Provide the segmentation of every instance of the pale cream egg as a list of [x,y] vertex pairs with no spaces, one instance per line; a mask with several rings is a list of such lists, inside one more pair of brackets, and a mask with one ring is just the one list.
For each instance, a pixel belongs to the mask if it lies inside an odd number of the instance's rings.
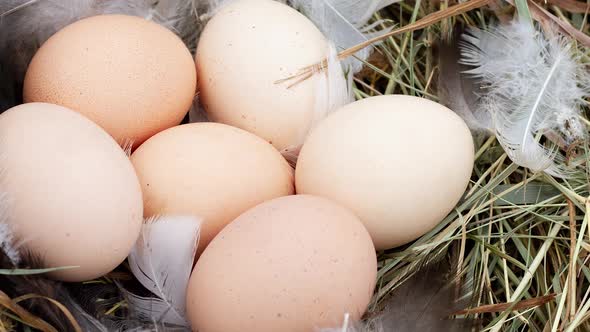
[[469,182],[474,162],[474,145],[470,131],[462,119],[450,109],[427,99],[400,95],[388,95],[363,99],[343,107],[322,121],[307,139],[300,153],[296,170],[296,193],[317,195],[329,198],[353,210],[361,219],[369,231],[377,249],[386,249],[402,245],[418,238],[436,226],[451,210],[461,198]]
[[100,127],[80,114],[60,106],[42,103],[31,103],[15,107],[0,115],[0,154],[2,171],[0,185],[10,198],[8,222],[13,229],[18,243],[41,259],[46,268],[55,268],[69,266],[74,267],[50,273],[51,277],[65,281],[86,281],[105,275],[125,260],[139,235],[143,219],[142,194],[138,179],[129,158],[115,141]]
[[196,55],[196,65],[199,78],[199,99],[211,120],[235,126],[256,134],[271,143],[280,150],[296,147],[300,145],[313,122],[318,93],[317,87],[320,76],[316,75],[292,87],[289,83],[277,84],[277,81],[290,77],[295,74],[302,68],[319,62],[327,56],[328,42],[316,26],[302,14],[287,5],[271,0],[238,0],[223,6],[207,24],[200,37]]

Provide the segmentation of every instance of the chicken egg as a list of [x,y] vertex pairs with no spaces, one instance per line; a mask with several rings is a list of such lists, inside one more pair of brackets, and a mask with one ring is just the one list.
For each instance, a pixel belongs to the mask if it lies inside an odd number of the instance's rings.
[[328,42],[316,26],[303,15],[294,9],[277,1],[267,0],[238,0],[222,7],[208,23],[201,34],[196,55],[196,64],[199,81],[198,85],[199,99],[211,120],[235,126],[256,134],[271,143],[280,150],[294,147],[301,144],[313,120],[319,74],[291,87],[287,84],[276,84],[278,80],[288,78],[304,67],[317,63],[326,57],[328,50]]
[[474,161],[474,148],[472,136],[464,121],[452,111],[438,103],[417,97],[397,95],[388,95],[363,99],[343,107],[319,123],[303,145],[296,168],[296,188],[298,193],[318,195],[329,198],[353,210],[361,219],[369,231],[377,249],[386,249],[402,245],[418,238],[430,230],[444,218],[459,201],[469,183]]
[[3,172],[0,179],[1,186],[10,198],[8,221],[18,240],[25,248],[41,258],[45,266],[51,268],[71,266],[76,268],[55,271],[49,274],[53,278],[65,281],[85,281],[99,277],[111,271],[125,259],[138,238],[142,223],[143,206],[140,185],[129,158],[111,137],[97,125],[76,112],[60,106],[42,103],[31,103],[15,107],[0,115],[0,147]]
[[267,142],[252,134],[237,128],[222,124],[203,122],[183,125],[171,128],[154,136],[144,143],[132,154],[131,159],[139,177],[144,195],[144,213],[147,218],[156,215],[193,215],[203,218],[198,252],[200,253],[213,237],[228,223],[244,211],[266,200],[294,193],[293,170],[277,150]]
[[245,212],[227,226],[214,238],[197,263],[191,276],[187,292],[187,313],[194,331],[205,332],[238,332],[245,331],[268,332],[284,331],[299,332],[311,332],[319,328],[340,326],[346,314],[353,320],[359,319],[365,311],[372,296],[376,280],[377,265],[375,250],[368,233],[358,218],[352,212],[325,198],[303,195],[297,195],[278,198],[265,202]]
[[65,27],[47,40],[34,56],[26,74],[23,94],[26,102],[45,102],[61,105],[79,112],[94,121],[114,137],[119,144],[131,142],[136,146],[156,133],[180,123],[192,104],[196,89],[196,71],[191,54],[180,38],[164,27],[139,17],[120,15],[100,15],[83,19]]

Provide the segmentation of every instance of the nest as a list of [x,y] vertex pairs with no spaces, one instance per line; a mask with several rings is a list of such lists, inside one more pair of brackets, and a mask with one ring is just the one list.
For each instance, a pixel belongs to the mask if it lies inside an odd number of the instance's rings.
[[[446,331],[458,329],[504,331],[590,331],[590,271],[588,262],[590,249],[590,200],[590,143],[584,140],[562,147],[561,153],[576,166],[571,176],[562,180],[542,172],[534,173],[511,162],[495,137],[477,138],[476,159],[471,181],[463,198],[448,216],[430,232],[407,246],[378,253],[379,281],[363,326],[350,326],[348,332],[357,328],[369,331]],[[396,27],[389,37],[383,40],[353,81],[354,94],[357,99],[384,94],[396,93],[423,97],[441,102],[440,88],[445,84],[440,65],[449,54],[443,50],[467,27],[485,29],[494,22],[510,20],[518,6],[528,5],[533,18],[543,25],[557,23],[578,40],[579,48],[588,62],[590,51],[584,38],[590,32],[587,18],[590,8],[587,3],[570,0],[551,0],[544,2],[471,0],[461,3],[434,1],[403,1],[384,8],[375,16]],[[76,284],[62,284],[44,279],[37,269],[39,261],[33,257],[25,258],[26,265],[14,271],[8,257],[4,254],[0,271],[0,331],[36,329],[47,331],[79,330],[85,318],[71,313],[72,306],[78,306],[113,329],[166,330],[130,318],[122,286],[150,296],[136,281],[125,263],[109,275],[91,282]],[[8,66],[13,60],[2,58],[1,65],[3,96],[1,107],[19,103],[17,71]]]

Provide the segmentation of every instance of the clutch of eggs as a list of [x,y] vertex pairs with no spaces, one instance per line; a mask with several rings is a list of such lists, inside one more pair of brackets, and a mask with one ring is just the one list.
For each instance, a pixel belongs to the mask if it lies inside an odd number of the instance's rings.
[[[165,28],[140,18],[118,15],[95,16],[75,22],[50,38],[35,56],[26,75],[24,93],[26,104],[0,115],[0,149],[4,155],[6,176],[2,183],[13,201],[10,221],[16,233],[35,252],[43,253],[46,265],[80,267],[51,273],[52,278],[69,281],[89,280],[107,273],[124,260],[140,233],[142,218],[157,215],[193,215],[203,218],[197,261],[187,292],[187,313],[194,328],[202,332],[255,330],[260,331],[304,331],[340,325],[346,313],[359,320],[373,295],[377,270],[375,250],[393,248],[417,239],[437,225],[461,198],[470,178],[474,152],[471,134],[461,119],[449,109],[426,99],[406,96],[371,97],[345,106],[319,123],[305,140],[294,172],[279,151],[300,145],[309,131],[316,110],[318,74],[292,87],[275,83],[326,57],[329,43],[312,22],[290,7],[272,0],[236,0],[222,7],[208,23],[200,37],[195,62],[181,40]],[[199,98],[210,119],[217,122],[179,125],[192,103],[198,81]],[[132,141],[135,149],[130,161],[117,144]]]

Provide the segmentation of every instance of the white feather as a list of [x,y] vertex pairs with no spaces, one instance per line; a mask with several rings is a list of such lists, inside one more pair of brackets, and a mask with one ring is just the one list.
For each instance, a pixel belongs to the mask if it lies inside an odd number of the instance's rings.
[[184,326],[188,326],[185,316],[185,307],[186,291],[196,251],[201,221],[197,218],[176,216],[176,217],[151,218],[144,223],[141,234],[135,246],[129,256],[129,264],[132,272],[142,285],[159,298],[146,298],[127,293],[130,309],[138,316],[151,319],[157,322],[167,323]]
[[2,250],[14,265],[17,265],[20,260],[20,256],[19,252],[15,246],[15,240],[13,232],[8,222],[9,214],[9,203],[8,194],[4,192],[0,192],[0,250]]
[[517,164],[535,171],[543,171],[555,176],[566,176],[567,170],[562,155],[554,148],[548,148],[538,142],[539,137],[550,132],[557,134],[568,144],[585,134],[579,119],[583,101],[588,95],[589,74],[579,61],[572,43],[566,37],[556,34],[547,37],[528,22],[515,21],[507,25],[492,27],[485,31],[473,29],[463,37],[461,63],[474,67],[466,72],[479,80],[485,91],[481,96],[476,114],[481,119],[488,115],[493,130],[510,159]]
[[335,45],[330,44],[327,59],[327,68],[321,72],[315,74],[320,76],[317,82],[317,89],[315,110],[312,124],[309,130],[316,126],[318,122],[325,118],[328,114],[353,101],[352,89],[348,89],[348,84],[347,77],[344,75]]
[[302,128],[299,140],[296,145],[285,148],[281,152],[286,159],[294,164],[295,163],[300,149],[311,130],[323,119],[332,112],[353,101],[353,97],[351,93],[352,89],[349,89],[347,77],[344,75],[341,64],[338,58],[338,53],[335,46],[330,43],[329,45],[327,59],[327,67],[320,72],[314,73],[317,77],[315,102],[313,116],[311,122],[307,128]]
[[[402,0],[288,0],[289,4],[303,13],[318,26],[328,39],[334,43],[339,50],[343,50],[361,43],[380,34],[388,32],[388,29],[375,32],[374,29],[384,22],[378,21],[368,25],[367,24],[371,18],[376,12],[385,7]],[[343,62],[346,69],[350,68],[353,73],[359,72],[363,65],[363,61],[367,59],[371,52],[372,47],[368,47],[355,54],[356,58],[350,57]]]

